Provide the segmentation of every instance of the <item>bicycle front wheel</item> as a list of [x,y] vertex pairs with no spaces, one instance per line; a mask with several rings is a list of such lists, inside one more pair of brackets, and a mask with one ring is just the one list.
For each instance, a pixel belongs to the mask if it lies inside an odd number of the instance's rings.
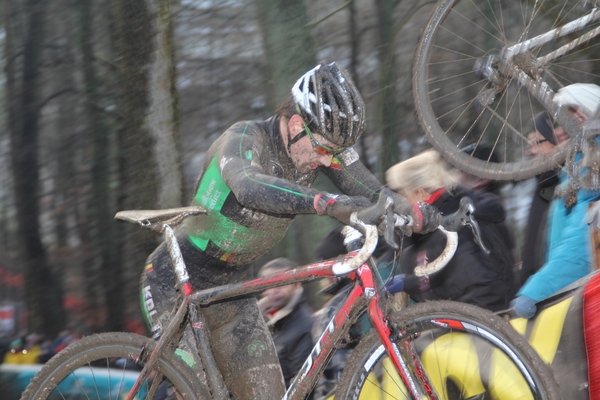
[[[561,395],[552,371],[539,357],[523,337],[513,330],[507,322],[489,311],[466,304],[448,301],[436,301],[413,305],[390,316],[390,322],[399,328],[398,338],[391,338],[402,349],[412,349],[410,357],[414,357],[416,366],[423,369],[425,378],[415,384],[423,386],[432,385],[439,399],[560,399]],[[386,352],[376,332],[372,331],[359,344],[352,354],[342,374],[340,386],[336,393],[336,398],[347,399],[412,399]]]
[[[527,135],[534,130],[533,119],[536,114],[545,110],[545,106],[534,97],[499,60],[507,47],[521,43],[581,17],[590,11],[594,2],[585,0],[532,1],[511,0],[440,0],[431,14],[418,44],[413,62],[413,93],[419,122],[431,144],[450,162],[465,172],[489,179],[514,180],[524,179],[560,166],[565,158],[565,145],[543,156],[532,157],[532,154],[542,153],[544,149]],[[598,22],[594,22],[563,38],[555,39],[509,58],[509,64],[514,65],[524,74],[555,91],[572,83],[599,83],[597,61],[600,56],[598,36],[575,47],[562,56],[547,56],[566,43],[599,26]],[[460,150],[469,145],[479,146],[485,145],[493,149],[497,158],[481,160]]]
[[[130,333],[112,332],[86,337],[72,344],[48,361],[32,380],[22,395],[21,400],[72,399],[119,400],[125,398],[143,367],[143,362],[138,359],[143,349],[145,354],[150,354],[154,349],[155,342],[142,336]],[[189,399],[210,398],[201,394],[202,390],[195,384],[196,378],[191,369],[175,354],[166,352],[160,358],[155,369],[150,374],[147,382],[144,383],[135,399]]]

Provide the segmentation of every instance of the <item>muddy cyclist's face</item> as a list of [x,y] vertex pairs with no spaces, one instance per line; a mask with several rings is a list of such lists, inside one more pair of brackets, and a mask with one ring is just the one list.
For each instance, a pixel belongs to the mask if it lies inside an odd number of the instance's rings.
[[302,135],[302,138],[294,142],[290,147],[290,156],[297,170],[302,173],[306,174],[321,166],[327,167],[332,163],[333,154],[326,150],[336,148],[333,144],[316,134],[308,135],[304,129],[304,124],[299,115],[294,115],[288,122],[288,129],[293,140],[298,135]]

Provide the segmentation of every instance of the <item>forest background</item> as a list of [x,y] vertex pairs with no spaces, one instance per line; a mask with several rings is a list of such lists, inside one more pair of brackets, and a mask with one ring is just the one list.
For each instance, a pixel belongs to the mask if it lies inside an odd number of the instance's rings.
[[[139,307],[139,278],[145,259],[161,238],[157,235],[112,219],[118,210],[166,208],[187,205],[207,148],[220,134],[237,120],[269,118],[297,78],[320,61],[338,61],[350,71],[367,104],[368,128],[356,148],[366,166],[382,180],[386,168],[427,148],[414,116],[410,79],[412,56],[422,27],[435,2],[417,0],[24,0],[3,0],[0,4],[0,292],[0,307],[12,311],[17,323],[12,327],[53,336],[66,327],[86,332],[111,330],[138,329],[142,325]],[[314,216],[298,217],[284,240],[263,259],[285,256],[301,264],[316,261],[315,249],[336,221]],[[517,238],[523,218],[520,189],[504,191]],[[316,187],[335,192],[330,182],[320,178]]]

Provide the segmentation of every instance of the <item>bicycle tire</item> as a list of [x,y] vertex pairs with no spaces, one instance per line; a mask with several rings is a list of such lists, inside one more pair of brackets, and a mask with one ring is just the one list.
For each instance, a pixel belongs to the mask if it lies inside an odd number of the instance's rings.
[[[488,311],[468,304],[448,301],[433,301],[413,305],[390,315],[390,322],[401,328],[396,342],[409,341],[415,348],[426,374],[440,399],[513,399],[517,398],[544,399],[561,399],[560,391],[550,367],[543,362],[522,336],[512,329],[508,322]],[[340,385],[336,393],[336,398],[350,399],[369,398],[411,398],[402,384],[376,332],[372,331],[362,339],[352,354],[342,374]],[[530,376],[529,382],[514,362],[522,364],[522,371]],[[469,326],[469,331],[453,329],[452,326]],[[504,344],[506,352],[502,351],[494,342]]]
[[[433,10],[421,35],[413,60],[413,96],[419,123],[431,145],[452,164],[467,173],[488,179],[509,180],[525,179],[562,165],[565,159],[567,146],[562,146],[544,156],[530,157],[528,135],[533,129],[533,117],[546,108],[514,79],[501,74],[505,79],[496,85],[479,76],[474,69],[475,62],[493,54],[498,54],[506,45],[518,43],[571,21],[589,11],[592,2],[580,0],[560,0],[556,2],[540,2],[469,0],[440,0]],[[600,41],[597,37],[568,54],[537,69],[531,68],[531,74],[538,74],[555,91],[572,83],[597,83],[597,75],[594,64],[599,52],[593,47]],[[484,144],[493,148],[498,160],[482,160],[465,153],[461,149],[472,144],[477,146]],[[564,43],[556,40],[527,53],[515,62],[529,67],[535,54],[545,55]],[[587,27],[584,31],[597,27],[598,22]]]
[[[144,348],[145,355],[154,351],[155,341],[133,333],[111,332],[88,336],[70,345],[47,362],[31,381],[22,395],[21,400],[79,399],[121,399],[131,387],[131,382],[126,383],[128,378],[134,380],[140,368],[132,370],[125,367],[134,365],[141,366],[136,359]],[[195,383],[197,380],[192,370],[178,357],[173,353],[161,355],[155,368],[167,380],[163,382],[172,390],[173,386],[182,399],[190,399],[209,398],[200,386]],[[146,382],[135,399],[143,399],[149,383]],[[115,364],[115,360],[121,361]]]

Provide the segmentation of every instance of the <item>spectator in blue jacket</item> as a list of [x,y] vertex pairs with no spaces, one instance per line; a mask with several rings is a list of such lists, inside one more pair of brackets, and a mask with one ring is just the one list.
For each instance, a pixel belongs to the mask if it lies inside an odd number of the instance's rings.
[[[569,180],[564,169],[559,172],[559,184],[555,192],[555,198],[552,202],[550,211],[547,260],[541,268],[526,281],[517,294],[517,298],[510,303],[519,317],[530,318],[536,314],[536,303],[552,295],[591,272],[593,261],[590,233],[590,228],[588,224],[588,208],[590,202],[600,199],[600,191],[580,189],[578,190],[575,204],[571,205],[565,201]],[[559,90],[555,96],[554,101],[562,107],[567,107],[581,123],[597,114],[600,108],[600,87],[593,84],[573,84]],[[579,172],[585,174],[585,169]]]

